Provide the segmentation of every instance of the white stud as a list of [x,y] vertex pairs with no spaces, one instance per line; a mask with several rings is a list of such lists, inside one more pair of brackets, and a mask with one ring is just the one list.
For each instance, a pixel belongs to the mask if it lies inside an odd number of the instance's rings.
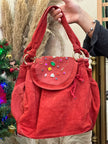
[[50,76],[50,77],[54,78],[55,76],[53,72]]
[[45,73],[44,77],[47,77],[47,73]]

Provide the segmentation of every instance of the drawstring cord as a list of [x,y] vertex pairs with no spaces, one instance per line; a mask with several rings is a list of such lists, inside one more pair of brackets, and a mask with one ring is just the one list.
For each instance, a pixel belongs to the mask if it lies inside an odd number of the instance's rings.
[[76,80],[78,80],[82,82],[84,82],[84,79],[82,78],[81,77],[79,74],[77,74],[74,81],[73,82],[71,90],[71,94],[73,98],[76,98],[75,93],[77,84],[76,86]]
[[75,94],[76,86],[76,81],[75,79],[72,85],[71,92],[71,96],[74,98],[76,98]]
[[84,79],[78,74],[77,73],[76,77],[79,81],[84,82]]

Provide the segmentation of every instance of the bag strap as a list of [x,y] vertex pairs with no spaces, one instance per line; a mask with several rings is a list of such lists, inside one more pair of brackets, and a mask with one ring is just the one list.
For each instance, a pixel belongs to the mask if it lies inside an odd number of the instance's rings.
[[[26,59],[27,61],[27,58],[34,58],[36,54],[36,51],[39,47],[43,39],[47,26],[47,16],[49,12],[52,8],[56,8],[56,9],[60,7],[57,6],[51,6],[47,8],[41,18],[35,31],[33,35],[32,40],[24,51],[24,54],[27,55]],[[70,40],[73,45],[73,46],[75,53],[83,54],[81,52],[82,50],[87,57],[89,56],[89,55],[88,51],[86,49],[82,48],[78,39],[71,28],[67,22],[66,18],[65,17],[64,12],[63,15],[61,19],[61,22]]]

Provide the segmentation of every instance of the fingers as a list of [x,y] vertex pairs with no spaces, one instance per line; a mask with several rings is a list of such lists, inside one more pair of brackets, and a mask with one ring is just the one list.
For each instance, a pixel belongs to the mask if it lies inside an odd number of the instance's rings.
[[53,18],[54,16],[54,19],[59,21],[60,22],[61,22],[61,18],[63,15],[60,8],[56,9],[54,8],[52,8],[50,12],[50,13],[52,16]]
[[51,11],[52,16],[54,16],[60,13],[61,11],[61,9],[60,8],[54,9],[56,8],[52,8]]
[[69,3],[70,0],[63,0],[65,4]]

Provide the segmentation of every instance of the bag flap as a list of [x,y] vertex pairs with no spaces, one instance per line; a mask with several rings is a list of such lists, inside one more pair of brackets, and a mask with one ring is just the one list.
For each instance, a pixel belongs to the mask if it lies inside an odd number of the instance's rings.
[[32,65],[31,70],[31,76],[34,83],[38,86],[45,89],[52,90],[58,90],[63,89],[67,87],[71,84],[75,77],[77,70],[77,65],[78,65],[74,58],[70,57],[60,57],[44,56],[46,57],[37,58],[35,63]]

